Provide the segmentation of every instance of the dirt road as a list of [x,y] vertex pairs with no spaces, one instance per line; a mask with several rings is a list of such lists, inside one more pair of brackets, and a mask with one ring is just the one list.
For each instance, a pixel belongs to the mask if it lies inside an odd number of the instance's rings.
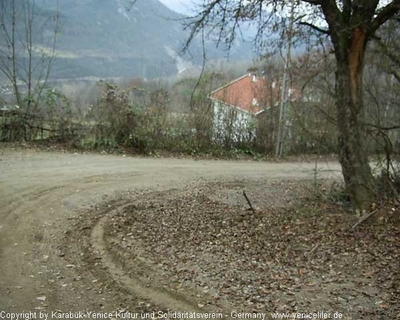
[[[138,198],[148,191],[180,190],[203,183],[221,180],[226,181],[245,179],[311,179],[316,163],[279,163],[187,160],[134,158],[121,156],[44,153],[29,151],[15,151],[6,149],[0,151],[0,311],[17,312],[38,310],[55,311],[103,310],[108,311],[134,306],[149,308],[149,304],[159,305],[166,308],[173,297],[156,288],[147,288],[145,293],[146,285],[140,282],[140,275],[135,275],[132,280],[129,275],[121,274],[110,265],[105,263],[99,267],[102,274],[96,274],[97,271],[81,273],[87,263],[82,257],[86,254],[77,247],[69,251],[74,252],[72,256],[65,252],[65,239],[68,239],[68,231],[85,209],[96,208],[98,204],[128,193]],[[318,167],[320,177],[338,176],[340,172],[338,163],[321,163]],[[101,253],[101,238],[102,234],[101,223],[92,232],[91,239],[97,243],[89,247]],[[143,296],[136,297],[127,290],[123,291],[125,285],[139,291],[143,290]],[[108,276],[108,284],[119,282],[118,286],[113,285],[99,286],[97,282]],[[121,301],[116,293],[117,289],[124,292],[125,299]],[[77,242],[72,247],[79,245],[80,239],[71,239]],[[148,295],[154,295],[153,299],[148,300]]]

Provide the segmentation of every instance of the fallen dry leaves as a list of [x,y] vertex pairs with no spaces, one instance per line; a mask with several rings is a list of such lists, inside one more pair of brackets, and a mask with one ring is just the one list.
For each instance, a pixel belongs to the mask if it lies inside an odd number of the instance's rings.
[[[400,314],[400,226],[394,222],[388,222],[361,226],[353,231],[350,226],[357,220],[351,214],[343,212],[339,209],[320,202],[304,201],[288,207],[273,208],[265,207],[252,212],[241,206],[230,205],[215,198],[219,190],[227,186],[215,186],[191,190],[167,199],[151,197],[144,201],[132,205],[112,217],[106,231],[110,246],[121,253],[124,259],[140,259],[157,272],[168,290],[197,295],[205,306],[218,306],[246,311],[293,311],[308,312],[321,311],[341,312],[349,319],[396,319]],[[391,211],[391,215],[399,215],[398,211]],[[285,184],[280,183],[278,187],[285,189]],[[247,185],[251,199],[251,186]]]

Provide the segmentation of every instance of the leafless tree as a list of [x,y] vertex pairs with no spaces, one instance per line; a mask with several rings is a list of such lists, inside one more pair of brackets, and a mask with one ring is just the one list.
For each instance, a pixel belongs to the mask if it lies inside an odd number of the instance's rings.
[[0,3],[0,40],[0,73],[5,77],[12,89],[15,102],[19,106],[27,113],[35,112],[42,97],[43,91],[46,86],[55,57],[56,44],[59,27],[59,18],[57,10],[50,16],[45,16],[36,5],[34,0],[2,0]]
[[299,28],[305,27],[310,31],[329,38],[331,47],[335,57],[335,100],[338,120],[337,124],[338,134],[339,157],[347,190],[351,198],[354,208],[358,211],[368,210],[377,197],[376,190],[368,158],[363,134],[365,130],[365,106],[363,96],[363,75],[367,45],[376,35],[377,30],[400,11],[400,0],[389,1],[383,5],[377,0],[248,0],[207,0],[199,7],[198,14],[191,18],[187,24],[191,31],[188,41],[188,45],[203,28],[219,34],[219,40],[232,44],[243,22],[255,24],[258,28],[257,43],[262,43],[261,39],[267,30],[287,30],[288,19],[283,16],[295,5],[295,15],[294,20]]

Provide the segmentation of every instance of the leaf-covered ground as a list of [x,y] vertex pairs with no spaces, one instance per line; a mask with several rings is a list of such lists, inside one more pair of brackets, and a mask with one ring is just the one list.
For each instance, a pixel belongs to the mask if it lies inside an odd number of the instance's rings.
[[[150,197],[146,200],[132,205],[112,217],[106,231],[109,245],[122,259],[143,261],[151,270],[157,270],[157,276],[161,284],[170,290],[198,297],[200,307],[232,309],[248,312],[280,311],[285,312],[312,312],[323,311],[344,313],[345,319],[400,319],[400,225],[397,221],[399,213],[396,207],[383,209],[373,223],[363,224],[355,229],[351,228],[358,218],[325,201],[311,201],[310,186],[303,182],[242,183],[211,185],[168,196]],[[248,210],[242,192],[244,188],[256,207],[255,212]],[[145,273],[151,278],[151,273]]]

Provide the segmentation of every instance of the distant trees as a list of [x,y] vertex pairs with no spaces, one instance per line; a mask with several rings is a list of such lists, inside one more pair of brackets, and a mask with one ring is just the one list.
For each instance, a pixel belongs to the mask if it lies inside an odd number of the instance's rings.
[[388,21],[379,31],[378,36],[375,40],[372,50],[372,52],[378,54],[376,55],[381,55],[381,59],[377,59],[377,62],[384,71],[393,76],[396,81],[400,84],[400,20],[400,16],[398,13],[395,18]]

